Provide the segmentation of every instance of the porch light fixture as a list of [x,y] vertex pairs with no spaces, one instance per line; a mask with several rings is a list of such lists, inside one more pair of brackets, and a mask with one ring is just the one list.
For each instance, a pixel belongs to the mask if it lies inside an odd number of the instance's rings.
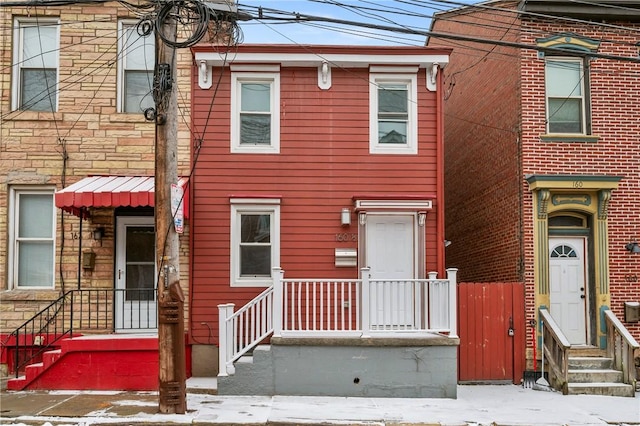
[[350,226],[351,224],[351,212],[349,208],[343,208],[341,212],[341,225],[344,226]]
[[105,234],[105,228],[103,227],[97,227],[99,228],[95,228],[92,232],[93,239],[97,241],[101,241],[103,238]]
[[635,242],[631,242],[625,246],[626,250],[627,250],[631,253],[640,253],[640,245],[638,242],[634,241]]

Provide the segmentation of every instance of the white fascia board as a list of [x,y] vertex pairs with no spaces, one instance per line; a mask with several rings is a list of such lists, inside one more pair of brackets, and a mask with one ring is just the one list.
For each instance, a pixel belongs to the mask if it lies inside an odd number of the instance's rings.
[[295,54],[273,53],[237,52],[232,54],[225,60],[224,56],[217,52],[195,52],[196,64],[205,61],[207,65],[216,67],[229,64],[250,64],[254,63],[267,64],[280,64],[284,67],[316,67],[326,62],[333,66],[348,68],[365,68],[372,64],[379,65],[416,65],[421,68],[425,68],[435,63],[442,67],[449,63],[449,55],[398,55],[376,54],[321,54],[305,53]]

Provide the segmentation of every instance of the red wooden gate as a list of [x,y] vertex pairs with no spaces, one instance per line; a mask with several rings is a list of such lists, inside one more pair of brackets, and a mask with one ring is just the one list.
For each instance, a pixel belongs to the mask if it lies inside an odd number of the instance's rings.
[[525,347],[526,337],[524,295],[524,285],[520,283],[460,283],[458,287],[458,318],[460,342],[459,353],[459,382],[504,381],[508,380],[520,385],[525,364]]

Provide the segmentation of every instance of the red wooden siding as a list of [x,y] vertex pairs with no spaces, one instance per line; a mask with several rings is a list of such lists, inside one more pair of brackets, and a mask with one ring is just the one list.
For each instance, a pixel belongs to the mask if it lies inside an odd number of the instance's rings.
[[[458,287],[458,307],[460,344],[459,349],[459,381],[498,381],[509,380],[518,385],[521,381],[524,368],[526,334],[524,304],[524,285],[520,283],[460,283]],[[508,330],[512,326],[515,334],[509,337]]]
[[[334,248],[357,248],[357,241],[337,241],[336,234],[358,234],[357,216],[353,213],[351,227],[341,227],[340,212],[343,207],[353,207],[353,196],[396,198],[416,197],[433,200],[434,208],[428,212],[425,227],[427,271],[438,270],[436,246],[445,236],[436,237],[437,175],[437,131],[436,92],[428,92],[425,86],[425,71],[421,69],[418,80],[419,153],[415,155],[369,155],[369,69],[332,69],[332,86],[329,91],[317,88],[317,68],[282,68],[280,72],[280,154],[230,154],[230,69],[213,68],[214,88],[220,75],[220,85],[213,101],[214,89],[202,90],[193,84],[193,130],[204,134],[192,181],[192,290],[193,299],[191,324],[193,341],[204,343],[217,343],[218,304],[233,302],[239,307],[261,292],[260,288],[230,288],[230,197],[280,197],[281,241],[280,248],[281,266],[288,278],[357,278],[357,268],[335,268]],[[213,337],[204,322],[213,330]]]

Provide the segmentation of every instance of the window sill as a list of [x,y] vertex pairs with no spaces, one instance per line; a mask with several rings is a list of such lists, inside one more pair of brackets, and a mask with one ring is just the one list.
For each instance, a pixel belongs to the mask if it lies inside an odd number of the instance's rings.
[[40,301],[53,299],[54,300],[61,296],[59,291],[51,288],[35,287],[32,289],[27,289],[22,287],[2,291],[2,301]]
[[265,288],[269,287],[273,285],[273,280],[269,278],[262,279],[258,279],[246,280],[237,279],[231,282],[231,287],[254,287],[252,288],[258,287]]
[[547,134],[539,136],[542,142],[569,142],[590,143],[594,143],[598,142],[600,136],[593,135],[571,134]]
[[57,112],[32,111],[26,110],[15,110],[5,115],[4,121],[60,121],[62,118],[62,114]]

